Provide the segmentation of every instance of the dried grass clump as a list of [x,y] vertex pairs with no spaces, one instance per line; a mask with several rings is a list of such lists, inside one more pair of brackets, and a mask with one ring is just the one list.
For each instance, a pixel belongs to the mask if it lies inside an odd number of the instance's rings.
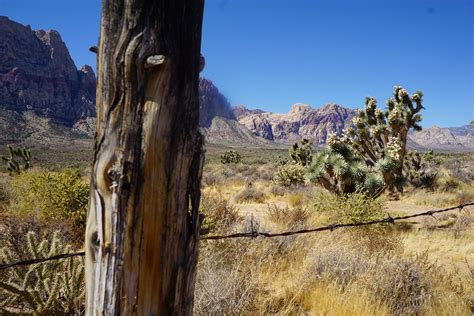
[[246,186],[243,190],[236,194],[234,198],[237,203],[248,203],[252,202],[259,203],[264,203],[267,197],[266,197],[265,193],[258,189],[252,186]]
[[267,217],[272,223],[277,225],[281,229],[291,229],[300,228],[306,225],[307,221],[310,216],[310,214],[306,208],[298,207],[291,208],[287,206],[279,206],[275,204],[268,204],[266,212]]
[[222,231],[229,230],[241,223],[243,219],[239,212],[237,208],[231,204],[225,199],[221,197],[217,194],[212,192],[207,192],[202,195],[201,202],[201,212],[204,216],[202,226],[209,229],[211,231]]

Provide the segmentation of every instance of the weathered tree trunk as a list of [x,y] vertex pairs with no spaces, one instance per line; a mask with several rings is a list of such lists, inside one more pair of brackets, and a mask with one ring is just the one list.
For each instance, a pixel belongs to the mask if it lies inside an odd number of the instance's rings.
[[199,189],[203,159],[202,138],[198,131],[198,86],[203,0],[103,0],[98,50],[97,111],[97,128],[94,163],[91,182],[91,195],[86,234],[86,265],[87,315],[147,315],[192,314],[192,309],[199,235],[198,213],[200,194]]

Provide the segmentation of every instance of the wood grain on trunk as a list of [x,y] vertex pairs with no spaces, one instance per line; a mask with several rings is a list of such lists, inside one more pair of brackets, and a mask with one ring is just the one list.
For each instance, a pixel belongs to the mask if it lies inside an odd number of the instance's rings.
[[147,315],[192,314],[192,309],[199,234],[198,212],[200,195],[200,182],[203,159],[202,138],[198,131],[198,86],[203,0],[103,0],[97,60],[97,130],[94,162],[91,183],[91,198],[86,231],[86,263],[87,315]]

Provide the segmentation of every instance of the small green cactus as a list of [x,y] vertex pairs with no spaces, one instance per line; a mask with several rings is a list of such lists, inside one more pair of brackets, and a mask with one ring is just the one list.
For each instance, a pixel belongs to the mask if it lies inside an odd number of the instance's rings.
[[292,144],[294,145],[290,147],[289,152],[290,157],[294,163],[299,164],[303,166],[307,166],[311,164],[312,158],[312,143],[311,141],[307,139],[302,139],[300,146],[298,143]]
[[229,164],[233,163],[236,164],[241,162],[242,160],[241,154],[236,151],[232,150],[229,150],[220,156],[222,165],[223,164]]
[[305,183],[305,167],[299,164],[291,163],[287,163],[280,166],[274,174],[273,178],[273,182],[278,185],[286,187],[304,185]]
[[[12,268],[0,278],[0,314],[43,315],[80,315],[84,310],[84,299],[85,295],[84,280],[84,267],[83,258],[69,258],[30,265],[26,267],[20,266]],[[61,245],[58,231],[53,234],[51,241],[45,240],[39,242],[32,231],[27,234],[27,244],[29,255],[33,258],[44,258],[63,253],[70,253],[72,247]],[[2,248],[0,252],[0,261],[5,263],[17,260],[13,249]]]
[[404,169],[404,173],[407,179],[408,183],[414,187],[419,188],[434,189],[438,177],[438,173],[436,170],[439,163],[435,158],[432,150],[420,155],[418,152],[408,152],[405,160]]
[[[25,171],[30,168],[31,164],[31,159],[32,157],[30,149],[24,147],[20,147],[15,149],[10,145],[8,145],[9,156],[0,156],[0,157],[7,165],[7,169],[10,175],[19,174],[23,171]],[[16,160],[16,158],[20,158],[23,162],[23,169],[19,161]]]

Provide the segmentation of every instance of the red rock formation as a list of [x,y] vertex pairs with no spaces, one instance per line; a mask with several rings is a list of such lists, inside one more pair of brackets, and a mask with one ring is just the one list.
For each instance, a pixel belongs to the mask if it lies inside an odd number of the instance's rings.
[[0,105],[8,109],[20,112],[27,110],[32,110],[37,114],[48,117],[57,122],[67,125],[72,125],[79,119],[95,115],[95,76],[90,66],[85,66],[78,70],[70,56],[66,46],[58,32],[53,30],[45,31],[34,31],[28,26],[24,26],[5,17],[0,17]]

